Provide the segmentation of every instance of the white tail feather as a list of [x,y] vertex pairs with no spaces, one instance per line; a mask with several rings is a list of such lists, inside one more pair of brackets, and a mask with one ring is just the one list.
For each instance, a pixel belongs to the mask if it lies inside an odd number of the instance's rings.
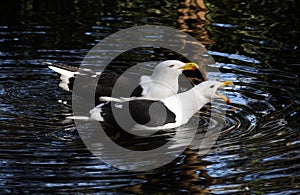
[[67,117],[66,118],[66,119],[79,120],[90,120],[90,117],[84,116],[69,116]]
[[58,73],[64,76],[70,78],[75,76],[73,75],[80,73],[78,72],[74,72],[60,68],[53,66],[48,66],[49,68]]

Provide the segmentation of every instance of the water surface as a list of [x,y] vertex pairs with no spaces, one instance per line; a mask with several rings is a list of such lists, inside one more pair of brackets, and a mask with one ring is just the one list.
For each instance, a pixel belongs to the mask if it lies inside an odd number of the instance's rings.
[[[7,2],[0,7],[0,114],[0,190],[1,194],[8,193],[101,193],[116,194],[175,193],[189,194],[196,193],[227,194],[231,193],[250,194],[300,194],[299,179],[299,114],[300,110],[299,75],[299,20],[296,13],[300,3],[296,0],[272,1],[253,1],[249,3],[242,1],[199,1],[161,1],[153,2],[136,0],[128,2],[112,1],[90,1],[85,2],[71,1],[31,1]],[[58,103],[59,100],[71,101],[71,95],[58,87],[59,77],[41,62],[46,61],[63,63],[78,66],[83,58],[92,47],[105,37],[121,29],[144,24],[162,25],[176,28],[187,32],[205,44],[222,73],[222,78],[235,82],[235,86],[226,90],[233,103],[229,105],[220,104],[218,109],[227,110],[226,120],[222,133],[217,142],[206,156],[197,156],[197,148],[192,146],[171,163],[161,168],[144,172],[131,172],[114,169],[91,154],[81,140],[73,121],[64,118],[72,113],[70,105]],[[161,49],[146,48],[142,51],[132,51],[116,60],[116,67],[121,70],[135,63],[156,59],[163,60],[178,57]],[[207,125],[209,114],[208,110],[201,110],[202,126]],[[172,132],[167,132],[161,136],[168,139],[172,136]],[[159,144],[160,139],[150,138],[153,144]],[[137,140],[136,145],[145,144],[146,140]],[[125,139],[123,144],[130,146],[131,142]]]

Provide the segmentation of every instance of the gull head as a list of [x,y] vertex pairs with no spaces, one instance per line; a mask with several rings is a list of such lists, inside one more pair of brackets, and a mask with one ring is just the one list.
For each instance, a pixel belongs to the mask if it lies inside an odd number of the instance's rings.
[[230,103],[230,99],[223,95],[218,92],[218,91],[226,86],[234,86],[233,82],[229,81],[222,82],[218,81],[205,81],[196,86],[197,90],[198,88],[199,95],[203,96],[208,99],[212,100],[217,99],[223,99],[226,103]]
[[178,60],[167,60],[160,63],[155,67],[154,74],[162,74],[166,75],[174,74],[179,75],[185,70],[194,70],[199,69],[198,65],[194,63],[191,62],[187,63],[182,62]]

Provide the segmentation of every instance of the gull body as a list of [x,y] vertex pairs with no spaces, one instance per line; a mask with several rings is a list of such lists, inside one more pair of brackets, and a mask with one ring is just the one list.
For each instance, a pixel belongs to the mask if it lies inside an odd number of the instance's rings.
[[118,125],[118,119],[115,119],[113,110],[118,113],[124,118],[132,119],[134,120],[127,120],[127,128],[132,129],[149,129],[153,130],[162,129],[167,129],[177,127],[187,123],[195,113],[201,109],[206,104],[215,99],[223,99],[228,103],[230,102],[228,98],[218,93],[217,90],[227,85],[233,85],[233,83],[229,81],[224,82],[214,81],[206,81],[197,85],[191,89],[185,92],[167,97],[160,100],[151,100],[143,99],[126,101],[122,100],[118,101],[112,101],[103,103],[94,108],[90,112],[90,119],[98,121],[111,123],[114,125]]
[[[200,68],[194,63],[184,63],[180,61],[176,60],[167,60],[157,64],[150,76],[142,75],[137,84],[136,81],[129,80],[122,80],[124,87],[129,86],[137,86],[133,91],[129,97],[123,97],[128,98],[132,97],[133,99],[138,98],[157,100],[173,95],[177,93],[179,88],[178,82],[178,78],[184,70],[195,70]],[[99,97],[106,96],[107,98],[111,96],[115,81],[119,78],[120,75],[111,73],[105,73],[94,72],[89,69],[77,69],[73,67],[58,64],[46,63],[50,69],[60,74],[61,83],[58,85],[62,88],[68,91],[73,91],[74,78],[83,77],[86,79],[99,79],[96,87],[95,96],[96,105],[100,103]],[[94,90],[93,86],[82,86],[83,94],[88,94],[90,90]],[[120,98],[118,97],[112,97],[115,98]]]

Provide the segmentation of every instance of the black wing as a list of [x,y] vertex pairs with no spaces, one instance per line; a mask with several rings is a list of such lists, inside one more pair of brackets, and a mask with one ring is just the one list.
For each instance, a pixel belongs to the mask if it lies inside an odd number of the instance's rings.
[[[100,104],[99,97],[103,96],[114,97],[138,97],[142,96],[143,89],[139,84],[140,80],[138,75],[134,75],[129,77],[121,77],[121,74],[111,71],[104,71],[101,75],[97,75],[94,71],[87,69],[77,68],[77,67],[60,64],[46,63],[46,65],[51,66],[71,72],[75,73],[73,77],[63,77],[68,80],[61,81],[61,85],[63,85],[65,90],[71,91],[75,91],[75,94],[85,99],[90,100],[90,96],[94,91],[95,95],[94,100],[96,105]],[[74,84],[75,78],[81,85],[74,90]],[[118,87],[114,86],[118,80]],[[114,92],[112,91],[116,88]]]
[[121,103],[111,102],[107,104],[102,107],[102,112],[101,114],[105,121],[109,123],[113,123],[117,124],[112,112],[112,108],[118,112],[118,116],[124,116],[123,118],[128,117],[128,105],[129,107],[130,117],[134,120],[128,120],[126,126],[130,128],[137,124],[144,125],[148,127],[155,127],[162,126],[168,123],[175,123],[176,115],[167,108],[163,103],[159,101],[149,100],[132,100],[134,101],[125,102]]

